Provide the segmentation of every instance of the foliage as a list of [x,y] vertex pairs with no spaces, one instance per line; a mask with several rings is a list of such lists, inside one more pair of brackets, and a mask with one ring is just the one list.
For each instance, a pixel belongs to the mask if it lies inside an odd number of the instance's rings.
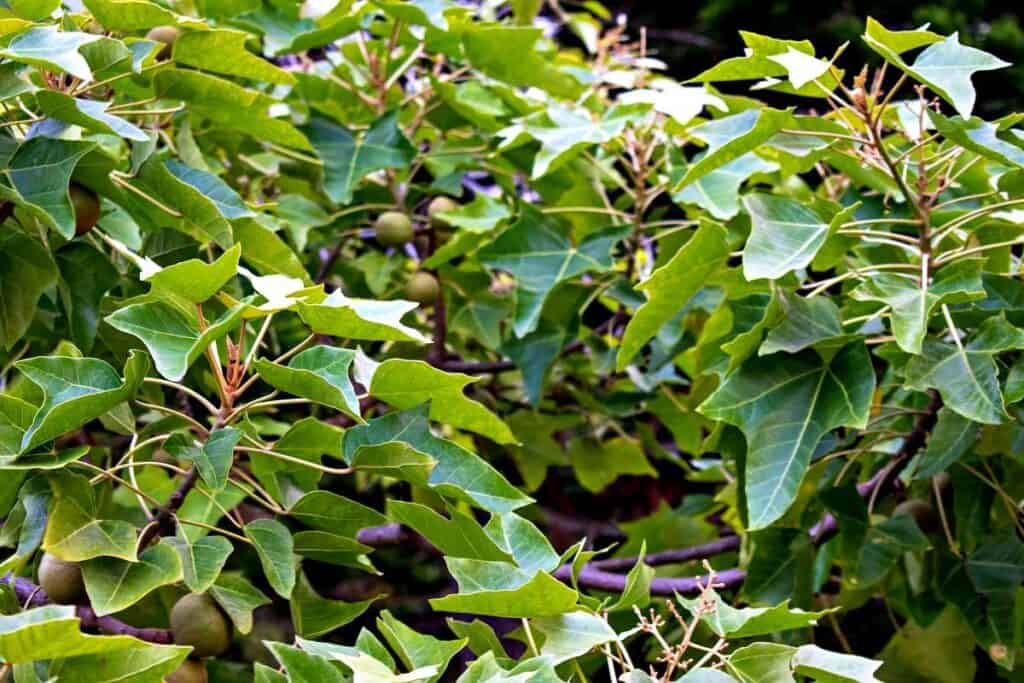
[[[86,0],[78,12],[51,0],[9,2],[0,15],[0,216],[0,547],[0,679],[154,682],[206,675],[212,681],[829,681],[1013,679],[1021,646],[1020,400],[1024,399],[1024,291],[1019,280],[1024,156],[1021,114],[981,120],[973,77],[1009,66],[998,57],[931,30],[895,31],[867,18],[862,42],[877,57],[860,71],[804,42],[743,33],[747,50],[677,83],[596,3],[576,12],[537,3],[314,2]],[[577,36],[582,48],[559,46],[533,24],[555,21]],[[724,95],[720,84],[753,83],[752,96]],[[51,596],[36,584],[44,562],[47,583],[69,581]]]

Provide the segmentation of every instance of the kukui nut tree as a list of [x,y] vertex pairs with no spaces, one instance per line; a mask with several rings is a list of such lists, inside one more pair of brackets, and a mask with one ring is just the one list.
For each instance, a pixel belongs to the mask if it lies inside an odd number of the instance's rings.
[[613,21],[599,4],[504,2],[192,2],[11,0],[0,13],[0,548],[0,680],[81,682],[686,681],[722,682],[1018,680],[1021,642],[1024,350],[1024,128],[1017,113],[990,122],[975,116],[974,74],[1009,65],[926,27],[896,31],[867,18],[863,39],[879,58],[862,68],[804,42],[743,33],[746,51],[682,82],[667,77],[639,28]]

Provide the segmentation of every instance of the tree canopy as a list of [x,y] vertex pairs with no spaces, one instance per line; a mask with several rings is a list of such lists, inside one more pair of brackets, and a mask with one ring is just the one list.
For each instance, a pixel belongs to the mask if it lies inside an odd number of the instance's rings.
[[1020,400],[1024,399],[1024,212],[1024,114],[982,119],[973,77],[1010,64],[951,33],[891,29],[867,17],[862,38],[870,63],[849,63],[845,49],[742,31],[745,50],[681,81],[669,77],[642,34],[595,3],[398,1],[120,0],[10,0],[0,11],[0,681],[313,683],[593,681],[743,683],[1016,680],[1024,626],[1018,606],[1024,569]]

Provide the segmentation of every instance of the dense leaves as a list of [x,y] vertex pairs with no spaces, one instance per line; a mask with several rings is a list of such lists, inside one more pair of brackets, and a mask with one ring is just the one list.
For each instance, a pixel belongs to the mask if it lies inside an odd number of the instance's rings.
[[639,32],[594,3],[398,1],[304,3],[10,0],[0,21],[0,548],[0,680],[288,682],[828,681],[1017,680],[1023,633],[1019,605],[1024,574],[1019,403],[1024,397],[1024,292],[1019,277],[1024,239],[1024,134],[1018,113],[984,121],[973,79],[1008,63],[927,27],[901,31],[866,18],[863,45],[878,57],[863,69],[806,42],[742,32],[746,51],[680,83],[668,77]]

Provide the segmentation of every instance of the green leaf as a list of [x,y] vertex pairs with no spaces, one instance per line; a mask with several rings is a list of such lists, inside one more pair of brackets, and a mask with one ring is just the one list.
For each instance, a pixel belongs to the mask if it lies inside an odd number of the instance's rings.
[[[322,657],[313,655],[293,647],[277,642],[267,642],[266,646],[287,672],[289,683],[343,683],[344,679],[338,669],[327,660]],[[343,660],[348,666],[353,667],[347,661]],[[387,680],[381,677],[380,681]],[[390,670],[384,669],[389,674]],[[369,681],[376,679],[365,679]]]
[[126,681],[156,681],[169,675],[179,667],[188,655],[190,648],[186,646],[156,645],[147,643],[136,647],[117,651],[78,656],[62,660],[59,667],[61,677],[70,680],[88,680],[92,683],[122,683]]
[[515,443],[516,439],[509,428],[493,413],[481,404],[465,396],[463,392],[466,386],[480,379],[460,373],[446,372],[421,361],[398,359],[387,359],[376,368],[369,390],[371,395],[401,410],[411,408],[426,402],[430,403],[430,419],[484,435],[498,443]]
[[448,225],[466,230],[473,233],[485,233],[491,231],[500,223],[511,217],[512,213],[510,208],[505,204],[483,193],[477,193],[471,202],[459,206],[453,210],[436,214],[438,218]]
[[537,179],[563,166],[587,147],[608,142],[620,135],[626,125],[640,116],[648,108],[644,105],[626,105],[612,108],[596,122],[589,113],[569,109],[555,105],[547,108],[543,113],[530,116],[496,134],[506,140],[502,147],[518,144],[524,139],[531,139],[540,143],[540,148],[535,157],[530,178]]
[[433,666],[438,674],[428,679],[436,682],[444,672],[452,658],[467,644],[465,639],[450,641],[441,640],[428,635],[418,633],[398,620],[385,609],[377,621],[378,629],[408,669],[415,670]]
[[912,479],[924,479],[933,477],[942,472],[968,452],[975,445],[980,429],[979,425],[965,418],[946,406],[939,411],[937,420],[923,452],[916,456],[907,467],[907,475]]
[[177,550],[183,570],[183,581],[193,593],[205,593],[218,578],[233,549],[231,542],[223,536],[212,535],[193,542],[182,535],[168,538],[162,542]]
[[242,635],[249,634],[253,627],[253,611],[263,605],[270,604],[270,599],[243,577],[231,574],[221,574],[209,589],[209,593],[223,610],[227,613],[235,627]]
[[294,549],[299,556],[338,566],[350,567],[376,573],[375,569],[367,556],[374,548],[363,544],[354,538],[339,535],[323,531],[301,531],[293,535]]
[[134,181],[142,190],[179,214],[170,225],[201,241],[212,240],[225,250],[233,245],[232,228],[228,219],[247,215],[249,210],[236,206],[241,203],[237,196],[230,198],[233,193],[222,181],[211,175],[190,168],[174,160],[163,160],[152,156],[142,165]]
[[[82,633],[74,606],[48,605],[30,609],[11,615],[0,615],[0,659],[12,664],[97,654],[109,652],[123,652],[134,649],[150,647],[145,642],[129,636],[101,636]],[[184,657],[186,648],[174,648]]]
[[31,424],[22,437],[21,451],[25,452],[73,430],[106,413],[135,394],[149,368],[149,361],[147,355],[131,352],[125,366],[123,381],[109,364],[98,359],[54,356],[32,358],[20,361],[16,365],[19,371],[42,391],[44,398],[35,415]]
[[474,26],[462,33],[462,41],[467,59],[473,66],[492,78],[514,86],[536,86],[552,94],[574,99],[583,88],[577,80],[555,68],[543,55],[536,45],[542,36],[542,31],[534,27],[513,27],[490,24],[481,26]]
[[253,366],[265,382],[277,389],[340,410],[361,421],[359,405],[349,374],[349,370],[355,357],[355,351],[320,345],[301,352],[290,360],[287,366],[277,364],[265,359],[259,359]]
[[237,274],[241,246],[236,244],[211,263],[196,259],[184,260],[143,276],[143,279],[151,284],[153,292],[182,298],[193,303],[201,303],[211,298],[225,286]]
[[250,35],[241,31],[226,29],[213,29],[201,31],[186,31],[175,40],[173,48],[173,60],[177,63],[187,65],[206,71],[240,77],[268,83],[291,85],[295,84],[295,78],[288,72],[275,66],[270,62],[249,52],[244,45]]
[[540,655],[547,658],[556,665],[579,657],[589,652],[594,648],[617,639],[617,635],[605,619],[586,612],[577,611],[550,617],[531,619],[531,628],[543,637],[543,642],[540,646]]
[[77,242],[60,249],[55,255],[61,278],[58,290],[66,313],[71,338],[79,349],[87,353],[92,349],[95,340],[100,319],[100,304],[107,291],[117,283],[119,274],[106,255],[86,243]]
[[90,603],[95,612],[101,616],[114,613],[128,608],[159,587],[181,581],[183,577],[182,563],[177,552],[169,545],[160,543],[140,553],[137,561],[106,557],[92,559],[82,563],[82,572]]
[[1000,137],[1000,126],[995,123],[990,123],[978,118],[970,118],[966,120],[960,117],[945,117],[937,112],[929,110],[928,115],[937,130],[946,138],[971,151],[1008,166],[1024,167],[1024,149],[1003,137],[1013,138],[1009,136]]
[[[946,608],[925,626],[909,620],[889,642],[880,655],[884,662],[879,674],[881,681],[900,680],[925,680],[936,683],[957,683],[961,681],[976,680],[978,664],[975,655],[977,644],[969,626],[956,608],[951,606]],[[850,677],[823,679],[829,681],[878,681],[872,676],[880,663],[855,657],[861,662],[851,661],[849,667]],[[834,670],[838,672],[842,668],[837,665]],[[818,653],[824,660],[827,655]]]
[[67,562],[78,562],[99,557],[112,557],[134,562],[136,558],[136,531],[134,525],[121,520],[100,519],[94,490],[85,477],[60,470],[48,479],[53,490],[54,502],[50,509],[41,546],[49,553]]
[[[739,193],[739,189],[746,180],[756,173],[766,173],[779,169],[777,164],[762,159],[753,153],[748,153],[711,171],[685,186],[679,191],[673,194],[672,199],[678,204],[693,204],[707,211],[713,217],[719,220],[727,220],[736,216],[741,209]],[[702,157],[694,160],[698,164]]]
[[388,500],[388,516],[414,531],[425,538],[446,556],[510,562],[514,560],[512,556],[498,547],[479,524],[471,516],[454,509],[450,511],[450,518],[446,518],[426,506],[415,503],[392,500]]
[[416,155],[416,151],[402,133],[397,124],[398,113],[393,111],[377,119],[364,135],[357,135],[344,127],[322,118],[314,118],[303,130],[324,163],[324,190],[333,203],[344,205],[350,203],[357,184],[369,173],[380,170],[406,167]]
[[920,354],[927,330],[928,320],[938,306],[945,304],[962,303],[972,300],[984,298],[985,294],[982,284],[979,261],[966,260],[954,263],[935,274],[934,279],[927,287],[922,287],[914,279],[890,273],[878,273],[851,292],[852,299],[866,301],[878,301],[891,306],[891,321],[893,333],[900,348],[909,353]]
[[761,681],[770,681],[774,683],[796,683],[791,671],[790,663],[797,648],[782,644],[766,642],[758,642],[740,648],[734,651],[730,657],[730,669],[742,683],[757,683]]
[[315,332],[349,339],[391,341],[409,341],[424,344],[430,340],[416,330],[401,323],[401,318],[418,306],[413,302],[400,300],[380,301],[365,299],[349,298],[339,289],[331,293],[328,297],[318,304],[299,303],[297,309],[302,320]]
[[925,341],[921,355],[912,357],[906,368],[906,385],[919,391],[934,388],[939,391],[946,405],[967,419],[987,424],[1001,424],[1006,416],[994,358],[995,353],[1024,347],[1024,333],[1008,324],[1005,319],[996,317],[985,321],[974,338],[965,345],[961,342],[953,344],[930,339]]
[[287,513],[304,524],[310,527],[342,536],[354,538],[361,529],[386,523],[387,518],[375,510],[352,500],[324,490],[318,490],[306,494],[293,504]]
[[11,0],[9,3],[10,7],[18,17],[35,21],[46,19],[61,5],[60,0]]
[[0,230],[0,344],[6,349],[11,349],[27,331],[36,312],[40,296],[57,280],[58,272],[48,249],[38,242],[17,230]]
[[838,309],[833,301],[824,297],[807,298],[782,290],[777,297],[783,316],[781,324],[769,331],[758,350],[758,355],[768,355],[781,351],[796,353],[809,347],[829,341],[840,342],[847,338],[844,334]]
[[273,519],[260,519],[247,524],[244,529],[245,534],[252,542],[269,583],[278,594],[286,599],[290,596],[296,581],[296,560],[293,550],[293,541],[289,530],[281,523]]
[[78,99],[57,91],[44,90],[35,95],[41,111],[51,118],[82,127],[87,130],[114,135],[137,141],[145,141],[149,139],[148,135],[142,130],[121,118],[106,112],[109,103],[94,100]]
[[515,329],[516,336],[522,337],[536,328],[546,299],[557,284],[586,272],[607,270],[612,267],[611,250],[630,230],[625,227],[611,227],[589,234],[579,245],[574,246],[561,230],[559,225],[532,206],[523,203],[520,208],[520,217],[515,223],[479,252],[479,259],[491,269],[507,271],[517,278]]
[[[209,491],[201,481],[194,490],[187,495],[177,515],[179,519],[201,522],[206,525],[215,525],[224,516],[224,511],[232,509],[245,498],[245,494],[237,487],[229,487],[219,491]],[[188,525],[178,528],[180,532],[192,542],[206,536],[210,533],[207,529],[193,525]]]
[[802,675],[810,676],[822,683],[881,683],[873,674],[882,666],[882,662],[854,655],[832,652],[814,645],[803,645],[798,648],[792,659],[792,665],[795,672]]
[[361,449],[391,442],[401,442],[437,461],[429,475],[429,484],[435,491],[479,506],[489,511],[499,514],[512,511],[533,501],[513,486],[496,470],[477,455],[452,442],[434,436],[431,432],[427,417],[428,406],[424,405],[403,412],[390,414],[349,430],[345,435],[344,448],[345,461],[351,463]]
[[744,208],[751,217],[751,233],[743,252],[743,272],[748,281],[764,278],[775,280],[789,272],[809,265],[829,234],[829,224],[815,211],[802,203],[788,198],[764,194],[751,194],[743,198]]
[[234,458],[234,449],[241,437],[241,433],[232,427],[215,429],[201,446],[194,445],[191,438],[181,433],[173,434],[164,444],[164,448],[176,458],[193,463],[197,469],[201,478],[214,491],[224,489],[228,482],[228,477]]
[[146,0],[83,0],[83,3],[96,20],[107,29],[118,31],[133,31],[146,30],[157,26],[174,25],[183,18],[153,2]]
[[740,428],[746,436],[748,450],[745,466],[745,486],[750,530],[763,529],[781,517],[793,503],[813,452],[827,432],[840,426],[865,427],[875,385],[874,374],[862,372],[870,366],[870,358],[863,344],[850,344],[827,363],[811,351],[788,357],[779,354],[750,359],[701,405],[700,411],[709,418],[722,420]]
[[16,460],[21,451],[21,443],[24,432],[29,428],[37,408],[33,405],[15,396],[0,392],[0,456],[5,464],[10,461]]
[[688,133],[707,144],[707,151],[699,161],[689,166],[685,175],[673,188],[673,192],[677,192],[706,175],[740,158],[760,146],[790,122],[792,116],[787,112],[764,108],[752,108],[737,114],[710,121],[690,129]]
[[70,31],[61,31],[55,26],[35,26],[16,35],[6,46],[0,49],[0,56],[16,62],[28,64],[54,71],[64,72],[84,81],[92,81],[92,72],[87,61],[80,52],[80,48],[101,39],[99,35]]
[[[265,488],[282,504],[289,505],[309,491],[315,490],[322,476],[322,472],[304,465],[257,453],[249,453],[249,459],[254,473]],[[305,461],[320,464],[324,455],[340,459],[343,430],[310,416],[293,424],[273,446],[274,451]]]
[[686,244],[675,253],[669,261],[652,273],[650,277],[637,285],[636,289],[645,293],[647,300],[640,306],[627,324],[617,356],[616,366],[619,371],[623,370],[640,350],[704,285],[711,276],[726,263],[730,251],[725,230],[717,224],[708,222],[702,224]]
[[157,371],[166,378],[173,381],[181,381],[191,365],[211,343],[218,341],[233,330],[241,320],[245,305],[236,305],[202,330],[195,315],[188,315],[178,308],[162,301],[152,301],[125,306],[106,317],[105,321],[114,328],[141,340],[153,357]]
[[905,552],[922,551],[929,547],[929,542],[920,530],[912,517],[908,515],[898,515],[869,528],[863,541],[857,561],[856,572],[849,580],[855,586],[871,586],[881,581],[897,563]]
[[[306,137],[288,121],[272,117],[269,110],[278,102],[265,94],[208,74],[182,69],[164,69],[154,75],[154,87],[158,97],[186,101],[196,115],[204,117],[230,130],[241,132],[257,139],[312,152],[312,147]],[[244,111],[246,116],[239,116],[238,111]]]
[[[165,164],[166,170],[178,180],[191,187],[197,192],[205,197],[215,208],[220,215],[229,220],[255,216],[235,190],[222,179],[201,169],[193,168],[174,159],[166,159]],[[213,238],[226,248],[230,243],[230,237],[225,240],[222,235],[217,235]]]
[[830,611],[808,612],[798,608],[790,608],[788,600],[773,607],[754,607],[736,608],[721,599],[715,591],[711,589],[710,598],[714,604],[714,611],[701,610],[702,598],[680,598],[681,603],[688,609],[695,618],[699,618],[720,637],[735,638],[746,638],[769,635],[784,631],[806,628],[817,624],[818,619]]
[[396,441],[389,441],[378,444],[360,446],[351,457],[350,463],[356,470],[384,477],[390,477],[407,482],[415,487],[430,488],[429,478],[431,471],[437,466],[437,461],[429,455],[418,450],[409,444]]
[[624,437],[616,437],[600,442],[584,439],[578,440],[569,451],[569,459],[573,465],[575,474],[581,485],[590,492],[597,493],[603,490],[622,475],[646,475],[653,476],[657,474],[648,461],[644,451],[638,443]]
[[449,617],[446,622],[450,630],[458,636],[468,640],[467,646],[478,658],[482,658],[489,653],[503,657],[507,656],[505,649],[493,628],[485,622],[479,619],[471,621],[464,621]]
[[[1005,68],[1011,65],[984,51],[960,44],[958,34],[954,33],[944,39],[932,33],[920,30],[914,31],[890,32],[873,19],[869,19],[864,41],[889,62],[916,80],[924,84],[952,105],[959,115],[965,119],[970,118],[977,97],[970,78],[977,72]],[[901,54],[923,45],[928,45],[916,58],[912,65],[908,65],[902,58]]]
[[295,252],[271,229],[254,219],[241,219],[234,222],[233,227],[234,237],[242,247],[245,261],[257,272],[267,275],[283,275],[300,280],[305,284],[312,284],[309,276]]
[[20,145],[7,164],[6,174],[10,181],[12,188],[0,187],[0,196],[26,208],[32,215],[66,239],[71,239],[75,234],[75,216],[68,189],[72,173],[82,160],[95,146],[95,142],[60,140],[40,136],[31,138]]
[[651,598],[650,593],[651,583],[656,574],[656,570],[645,563],[643,558],[646,554],[646,538],[641,543],[641,549],[636,562],[627,575],[625,585],[617,600],[607,608],[609,612],[613,612],[647,607]]
[[515,513],[508,512],[500,515],[492,515],[485,528],[486,533],[503,550],[508,552],[520,568],[527,570],[553,571],[560,565],[560,558],[545,535],[536,525]]
[[380,596],[367,600],[351,603],[340,600],[330,600],[319,595],[309,583],[304,574],[300,573],[290,600],[292,620],[298,635],[310,638],[330,632],[353,621],[365,612]]
[[459,593],[429,600],[434,610],[500,617],[529,618],[556,616],[573,611],[578,599],[578,593],[545,572],[528,572],[508,563],[458,558],[445,558],[446,565],[459,587]]

